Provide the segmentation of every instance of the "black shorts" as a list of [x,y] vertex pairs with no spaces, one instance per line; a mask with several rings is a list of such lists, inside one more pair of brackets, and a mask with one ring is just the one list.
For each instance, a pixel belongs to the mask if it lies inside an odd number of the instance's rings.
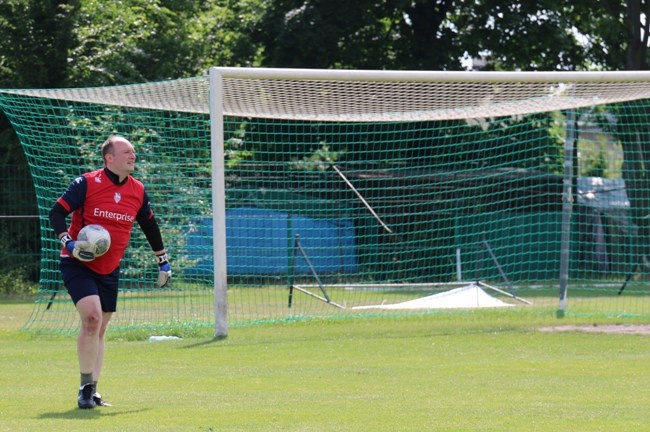
[[75,305],[78,301],[87,296],[94,295],[99,296],[103,312],[115,312],[117,303],[119,279],[119,267],[107,275],[101,275],[94,272],[82,263],[72,258],[61,258],[60,265],[61,274],[66,288]]

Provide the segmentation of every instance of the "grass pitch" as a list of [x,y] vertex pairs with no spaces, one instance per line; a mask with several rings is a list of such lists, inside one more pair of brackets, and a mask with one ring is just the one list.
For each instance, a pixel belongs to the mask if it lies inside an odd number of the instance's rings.
[[37,336],[20,330],[32,309],[32,303],[0,301],[0,380],[3,394],[0,400],[0,431],[44,430],[49,431],[386,431],[599,431],[644,430],[650,422],[650,393],[646,382],[650,372],[650,336],[638,334],[608,334],[579,332],[541,332],[541,327],[565,324],[595,324],[580,318],[555,319],[553,312],[525,308],[396,316],[317,319],[231,328],[228,339],[212,340],[209,335],[177,341],[150,343],[145,340],[129,340],[121,333],[109,334],[105,365],[99,391],[113,406],[84,411],[76,409],[78,378],[74,337]]

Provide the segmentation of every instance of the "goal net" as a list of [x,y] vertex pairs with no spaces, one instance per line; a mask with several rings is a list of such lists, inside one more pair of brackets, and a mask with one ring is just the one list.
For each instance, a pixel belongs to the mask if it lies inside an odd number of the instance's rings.
[[52,203],[76,175],[102,165],[98,147],[108,134],[123,133],[135,144],[139,159],[135,176],[145,182],[172,259],[175,276],[170,289],[154,289],[156,265],[138,228],[122,264],[122,291],[112,328],[182,327],[187,330],[216,326],[223,334],[226,325],[334,314],[380,313],[390,308],[365,309],[371,305],[398,304],[444,292],[463,284],[484,283],[489,294],[511,304],[520,304],[514,297],[529,299],[533,306],[579,313],[650,316],[650,298],[646,284],[650,238],[648,159],[650,74],[639,72],[579,73],[433,72],[352,71],[215,68],[206,77],[126,86],[78,89],[0,90],[0,107],[17,132],[31,168],[39,205],[42,249],[40,293],[27,328],[69,330],[78,322],[58,275],[58,245],[46,217]]

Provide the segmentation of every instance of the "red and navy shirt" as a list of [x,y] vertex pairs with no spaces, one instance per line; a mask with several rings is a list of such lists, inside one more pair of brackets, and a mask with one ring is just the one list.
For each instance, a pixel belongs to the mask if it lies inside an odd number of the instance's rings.
[[[123,182],[119,183],[115,174],[105,168],[86,173],[74,180],[63,194],[57,201],[63,208],[72,213],[71,221],[68,231],[71,237],[75,240],[82,227],[91,224],[99,224],[106,228],[111,236],[111,246],[108,252],[104,255],[86,263],[89,268],[99,274],[108,274],[115,270],[119,265],[130,239],[132,227],[135,221],[144,222],[152,218],[153,214],[144,186],[141,182],[129,175]],[[61,251],[62,258],[72,256],[64,246]]]

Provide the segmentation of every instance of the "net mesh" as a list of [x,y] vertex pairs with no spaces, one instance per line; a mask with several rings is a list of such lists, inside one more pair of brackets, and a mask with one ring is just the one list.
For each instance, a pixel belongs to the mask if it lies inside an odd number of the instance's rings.
[[[511,74],[506,82],[502,76],[477,74],[455,82],[449,75],[396,73],[340,74],[334,71],[301,77],[250,76],[226,69],[222,82],[224,121],[229,320],[233,324],[302,316],[355,313],[353,307],[404,301],[444,290],[447,283],[480,280],[533,301],[534,307],[557,307],[562,226],[567,108],[577,111],[577,131],[570,261],[570,309],[575,312],[649,316],[650,304],[647,287],[648,188],[643,142],[647,142],[650,83],[647,76],[579,75],[541,75]],[[66,331],[77,327],[77,317],[58,275],[58,244],[46,219],[51,205],[74,177],[102,165],[99,146],[112,132],[126,135],[135,144],[139,159],[135,175],[145,183],[169,250],[175,275],[171,289],[153,289],[157,269],[145,239],[137,228],[122,264],[121,291],[112,329],[165,326],[212,327],[214,321],[209,81],[207,77],[127,86],[76,89],[0,90],[0,107],[15,128],[29,162],[38,202],[42,252],[39,296],[28,329]]]
[[572,83],[566,84],[555,82],[515,83],[457,83],[421,82],[372,82],[314,81],[284,82],[279,86],[277,81],[258,80],[252,85],[247,79],[230,79],[223,82],[227,89],[224,111],[228,114],[258,117],[320,121],[420,121],[509,116],[571,109],[646,97],[650,97],[650,88],[638,82],[606,83]]

